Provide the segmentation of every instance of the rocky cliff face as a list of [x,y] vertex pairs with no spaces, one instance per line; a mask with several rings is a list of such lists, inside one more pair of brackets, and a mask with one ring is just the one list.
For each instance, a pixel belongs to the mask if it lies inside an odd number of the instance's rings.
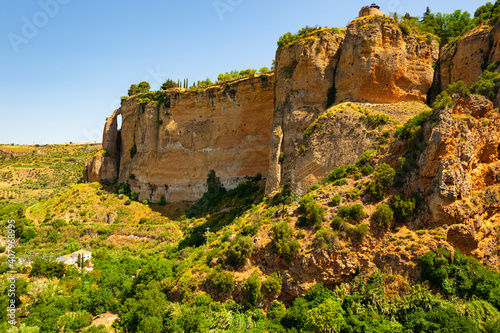
[[[336,88],[336,101],[348,100],[357,102],[394,103],[409,101],[425,102],[434,74],[433,63],[438,59],[439,53],[437,42],[418,39],[414,37],[404,36],[400,29],[389,18],[368,16],[353,21],[344,32],[337,34],[327,31],[315,39],[305,39],[277,53],[276,60],[275,115],[273,122],[273,135],[271,141],[271,154],[266,193],[270,193],[286,183],[290,183],[293,190],[303,191],[323,178],[335,166],[354,163],[364,151],[374,148],[379,140],[380,133],[372,133],[373,128],[356,128],[360,131],[351,131],[352,126],[363,125],[356,119],[341,118],[326,121],[331,123],[324,135],[311,139],[304,137],[305,130],[316,121],[326,109],[329,91],[331,98]],[[415,114],[411,112],[406,115],[399,113],[396,121],[404,121]],[[324,123],[329,117],[322,117]],[[357,112],[358,105],[353,110]]]
[[283,181],[293,181],[293,174],[295,169],[302,166],[295,166],[297,153],[303,138],[303,133],[306,129],[326,108],[328,97],[328,91],[332,88],[334,81],[334,71],[338,63],[339,53],[343,40],[343,34],[337,34],[325,29],[318,38],[310,40],[304,40],[285,48],[276,54],[275,112],[273,120],[273,129],[271,141],[271,153],[266,192],[269,193],[279,188]]
[[[480,27],[461,40],[455,48],[448,47],[439,59],[438,43],[431,38],[405,35],[389,17],[366,16],[355,20],[344,30],[326,28],[318,29],[279,50],[276,55],[276,74],[252,78],[232,84],[229,88],[213,87],[200,94],[192,92],[169,92],[159,107],[151,105],[139,106],[137,97],[129,99],[107,122],[102,143],[108,154],[100,154],[87,164],[86,179],[90,181],[119,179],[120,183],[128,181],[142,199],[158,201],[163,195],[167,201],[197,200],[206,189],[205,179],[209,170],[214,169],[226,188],[231,188],[249,176],[254,176],[258,173],[267,176],[266,193],[271,193],[284,184],[292,184],[292,190],[302,191],[323,179],[334,166],[353,163],[364,151],[374,148],[383,141],[381,134],[404,122],[426,106],[397,107],[399,111],[391,114],[391,107],[377,106],[374,111],[390,115],[388,122],[377,128],[365,123],[365,111],[373,115],[373,103],[390,105],[405,102],[426,102],[433,82],[438,90],[459,79],[469,84],[475,81],[485,64],[499,60],[500,25],[485,29]],[[357,104],[348,108],[348,117],[331,117],[326,115],[327,103],[360,102],[368,105]],[[121,133],[117,131],[116,118],[119,114],[124,117]]]
[[[413,223],[412,227],[417,228],[429,227],[441,230],[450,248],[459,248],[461,252],[487,262],[491,266],[500,267],[500,259],[497,244],[500,231],[498,224],[498,214],[500,191],[498,184],[500,177],[500,117],[497,110],[489,100],[473,95],[469,98],[461,99],[454,95],[454,107],[435,111],[424,127],[425,134],[423,140],[427,145],[418,160],[418,168],[408,177],[404,186],[407,195],[416,192],[421,193],[424,200],[417,219]],[[396,141],[387,151],[383,151],[380,155],[384,157],[377,162],[386,162],[396,166],[401,151],[406,150],[400,141]]]
[[457,81],[461,80],[468,86],[475,82],[484,69],[484,66],[494,63],[500,60],[500,22],[493,27],[485,26],[480,26],[469,33],[465,37],[460,40],[456,46],[448,46],[444,49],[440,58],[439,69],[441,88],[443,90],[447,89],[448,85]]
[[[268,169],[269,147],[273,109],[273,95],[274,75],[268,74],[233,82],[225,88],[213,87],[199,93],[174,91],[165,93],[164,100],[159,106],[149,105],[142,106],[138,104],[138,96],[123,102],[121,107],[107,122],[102,146],[109,152],[119,154],[119,173],[115,174],[120,182],[129,182],[132,190],[138,193],[141,201],[146,199],[157,203],[162,197],[169,202],[198,200],[207,189],[206,180],[209,171],[213,169],[226,189],[232,189],[239,183],[260,173],[265,177]],[[116,118],[120,114],[123,118],[121,133],[116,132]],[[106,161],[99,158],[90,163],[89,170],[97,169],[93,165]]]
[[429,41],[423,37],[406,36],[391,19],[383,17],[364,17],[355,20],[349,24],[335,77],[335,84],[338,94],[337,99],[341,101],[348,100],[363,102],[384,103],[396,103],[404,101],[416,101],[425,102],[430,88],[433,82],[434,69],[433,64],[437,61],[439,54],[439,46],[436,40]]

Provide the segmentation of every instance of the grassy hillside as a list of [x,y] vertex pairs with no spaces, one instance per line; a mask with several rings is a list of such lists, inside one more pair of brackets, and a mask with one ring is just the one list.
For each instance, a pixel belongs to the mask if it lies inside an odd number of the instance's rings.
[[0,146],[0,202],[19,203],[28,204],[46,198],[62,189],[78,182],[82,177],[84,163],[99,150],[100,145],[71,145],[15,146]]

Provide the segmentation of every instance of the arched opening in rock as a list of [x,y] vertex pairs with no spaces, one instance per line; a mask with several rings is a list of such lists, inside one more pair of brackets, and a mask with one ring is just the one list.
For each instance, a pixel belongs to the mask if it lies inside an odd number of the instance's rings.
[[121,136],[122,122],[122,116],[123,115],[119,114],[117,116],[117,139],[116,137],[117,143],[117,150],[118,156],[121,156],[122,144]]

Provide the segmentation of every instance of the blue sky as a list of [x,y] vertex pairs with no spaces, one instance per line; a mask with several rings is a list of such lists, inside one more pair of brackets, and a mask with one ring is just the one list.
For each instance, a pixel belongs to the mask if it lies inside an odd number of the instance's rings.
[[[34,144],[101,141],[104,121],[119,105],[120,96],[126,95],[130,85],[145,80],[151,83],[152,89],[157,89],[166,78],[179,79],[189,78],[190,82],[208,77],[214,80],[218,74],[235,69],[270,67],[275,54],[277,39],[284,33],[297,31],[305,25],[316,26],[344,27],[357,16],[359,9],[372,1],[305,0],[187,0],[181,1],[159,0],[2,0],[0,4],[0,143]],[[382,0],[377,2],[385,13],[398,12],[421,16],[428,5],[433,12],[451,12],[458,8],[472,12],[487,1],[464,0],[450,1]]]

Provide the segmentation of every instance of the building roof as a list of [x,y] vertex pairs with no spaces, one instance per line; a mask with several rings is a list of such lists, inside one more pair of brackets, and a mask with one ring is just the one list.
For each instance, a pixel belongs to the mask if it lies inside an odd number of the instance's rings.
[[91,252],[84,250],[78,250],[80,251],[73,252],[72,255],[76,255],[81,254],[79,255],[87,254],[91,254]]
[[69,256],[61,256],[56,259],[57,262],[65,262],[69,260],[72,260],[71,256],[67,255]]

